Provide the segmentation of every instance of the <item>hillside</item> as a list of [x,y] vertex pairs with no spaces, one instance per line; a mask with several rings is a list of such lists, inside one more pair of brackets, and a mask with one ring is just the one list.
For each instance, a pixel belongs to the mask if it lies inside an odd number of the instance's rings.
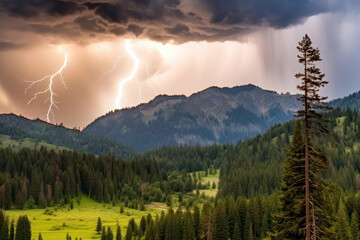
[[[92,153],[98,155],[104,155],[110,152],[116,156],[126,158],[136,153],[134,150],[118,142],[99,136],[92,136],[77,130],[69,129],[62,126],[53,125],[41,120],[30,120],[26,118],[12,114],[0,114],[0,133],[3,139],[14,140],[18,142],[14,145],[20,145],[26,139],[27,145],[28,146],[48,145],[46,146],[54,145],[71,149],[82,152]],[[3,141],[3,146],[10,142],[8,141]],[[11,140],[10,143],[14,144]]]
[[[207,170],[211,168],[221,168],[219,187],[219,192],[220,196],[232,195],[236,198],[238,196],[250,197],[259,194],[272,194],[279,186],[281,179],[282,164],[286,158],[285,149],[289,146],[295,121],[293,120],[282,124],[278,124],[272,127],[263,134],[241,142],[234,146],[230,145],[216,145],[205,147],[194,146],[170,147],[163,147],[147,152],[146,156],[157,159],[160,166],[166,169],[192,171]],[[345,110],[335,109],[324,116],[329,120],[330,141],[317,143],[326,153],[329,157],[330,161],[330,166],[325,178],[332,182],[337,183],[343,190],[357,190],[360,169],[360,117],[358,112],[351,110]]]
[[262,133],[275,124],[286,122],[293,118],[293,111],[299,108],[300,104],[297,100],[295,95],[281,95],[275,92],[262,89],[252,84],[233,88],[222,88],[212,87],[187,97],[183,96],[170,96],[162,95],[157,97],[148,103],[129,109],[118,110],[97,119],[83,130],[90,135],[104,136],[116,140],[134,148],[141,152],[162,146],[183,145],[193,145],[198,144],[202,146],[214,144],[236,143],[240,140],[246,139]]
[[332,101],[329,102],[330,106],[336,108],[338,107],[342,109],[347,109],[347,108],[355,110],[359,112],[360,112],[360,91],[359,91],[343,98],[336,99]]

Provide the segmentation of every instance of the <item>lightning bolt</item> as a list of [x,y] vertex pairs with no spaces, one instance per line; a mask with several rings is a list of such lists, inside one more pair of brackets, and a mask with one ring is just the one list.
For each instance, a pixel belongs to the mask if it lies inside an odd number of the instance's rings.
[[122,96],[123,88],[124,84],[128,82],[134,78],[139,68],[140,62],[138,58],[131,48],[130,46],[131,42],[129,39],[127,39],[125,45],[125,49],[128,55],[130,56],[134,63],[134,65],[131,71],[129,76],[121,80],[118,85],[118,95],[116,99],[116,108],[119,109],[120,109],[120,101]]
[[[149,65],[145,62],[140,59],[132,49],[131,46],[131,40],[126,38],[125,43],[125,49],[126,53],[120,56],[118,56],[112,68],[105,72],[103,76],[97,80],[96,84],[97,84],[112,72],[116,70],[119,63],[122,58],[126,56],[129,56],[133,63],[133,66],[130,73],[127,77],[120,80],[118,84],[118,94],[115,102],[116,106],[116,109],[120,109],[122,107],[121,104],[121,100],[123,95],[123,91],[124,85],[132,80],[136,80],[136,82],[138,89],[138,94],[140,103],[142,101],[141,96],[142,95],[141,90],[141,84],[139,80],[136,76],[139,70],[141,64],[145,66],[145,70],[147,74],[147,80],[151,79],[150,78]],[[153,87],[150,84],[151,88]]]
[[55,98],[56,94],[53,89],[53,84],[56,79],[60,79],[61,83],[64,87],[67,90],[67,86],[62,74],[62,73],[64,69],[67,65],[68,60],[68,56],[66,52],[65,52],[60,48],[57,49],[62,52],[64,55],[64,61],[62,66],[55,73],[51,75],[47,75],[40,79],[32,81],[25,81],[30,84],[29,85],[25,90],[25,94],[26,92],[37,84],[48,81],[48,87],[42,91],[41,91],[34,93],[32,98],[28,101],[28,105],[32,102],[37,99],[38,96],[44,94],[49,93],[49,98],[45,99],[45,103],[49,102],[49,104],[47,112],[45,116],[47,122],[51,122],[51,116],[54,121],[55,117],[53,112],[53,108],[59,109],[57,105],[58,102],[55,101]]

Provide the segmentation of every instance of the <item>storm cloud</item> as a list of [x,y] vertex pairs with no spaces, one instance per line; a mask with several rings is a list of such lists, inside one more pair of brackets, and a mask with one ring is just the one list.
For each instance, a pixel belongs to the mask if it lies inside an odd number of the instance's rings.
[[[162,42],[172,41],[176,43],[182,43],[190,41],[214,41],[239,40],[245,35],[262,27],[283,28],[302,23],[306,18],[323,13],[331,12],[338,0],[195,0],[72,0],[1,0],[0,5],[0,18],[3,25],[2,28],[9,31],[14,29],[41,34],[62,36],[67,40],[83,42],[119,36],[145,38]],[[17,25],[10,24],[15,18]]]

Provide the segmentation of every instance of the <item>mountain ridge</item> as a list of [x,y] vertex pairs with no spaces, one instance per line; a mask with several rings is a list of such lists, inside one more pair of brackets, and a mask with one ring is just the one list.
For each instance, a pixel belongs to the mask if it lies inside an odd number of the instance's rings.
[[44,121],[40,119],[31,120],[25,117],[10,113],[5,114],[0,114],[0,133],[9,136],[14,139],[19,139],[30,138],[43,141],[47,143],[65,147],[78,151],[92,153],[98,155],[104,155],[110,152],[116,156],[125,158],[134,155],[136,151],[118,142],[102,136],[94,136],[84,133],[79,130],[66,128],[61,125],[55,125]]
[[[244,140],[264,132],[275,124],[282,123],[293,119],[293,112],[301,105],[297,99],[298,95],[280,94],[275,91],[263,89],[252,84],[233,87],[218,87],[214,86],[192,94],[188,96],[182,95],[159,95],[147,103],[143,103],[138,106],[110,112],[97,118],[82,131],[75,128],[71,129],[61,125],[55,125],[44,121],[38,118],[33,120],[20,115],[12,114],[0,114],[0,134],[7,135],[16,139],[31,138],[85,152],[101,155],[110,152],[116,156],[127,157],[135,154],[135,150],[143,152],[164,146],[190,146],[198,144],[204,146],[215,144],[235,144],[240,140]],[[329,105],[333,107],[350,108],[360,111],[360,91],[348,96],[330,101]]]
[[[279,94],[274,91],[262,89],[252,84],[229,88],[211,87],[188,96],[180,95],[159,95],[146,104],[142,104],[135,107],[113,111],[96,119],[83,130],[89,134],[105,136],[124,143],[140,151],[144,151],[166,145],[193,145],[197,144],[204,145],[228,143],[235,143],[240,140],[251,137],[264,131],[272,125],[290,120],[293,112],[301,105],[296,99],[298,95]],[[137,140],[135,136],[140,136]]]

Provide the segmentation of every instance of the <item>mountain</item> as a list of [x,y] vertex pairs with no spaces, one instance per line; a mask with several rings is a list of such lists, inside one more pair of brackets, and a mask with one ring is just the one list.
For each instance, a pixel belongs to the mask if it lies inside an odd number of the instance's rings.
[[[205,147],[193,146],[167,146],[149,151],[144,155],[148,158],[157,160],[160,167],[169,170],[176,170],[188,172],[205,171],[209,171],[214,168],[217,169],[221,168],[220,180],[218,185],[219,195],[222,197],[232,195],[236,198],[238,196],[252,197],[261,194],[269,195],[279,188],[281,181],[283,163],[287,156],[286,151],[289,147],[295,123],[295,119],[282,124],[277,124],[267,130],[264,134],[258,135],[252,138],[242,141],[235,145],[214,145]],[[360,166],[360,114],[352,110],[342,110],[338,108],[324,114],[324,119],[328,121],[328,125],[329,135],[323,137],[319,139],[313,138],[312,140],[313,144],[323,150],[329,158],[329,171],[322,176],[330,182],[338,184],[345,191],[355,191],[359,190]]]
[[85,128],[84,132],[91,135],[104,136],[123,143],[136,149],[141,152],[162,146],[181,145],[205,145],[229,143],[235,143],[264,132],[270,127],[276,124],[285,122],[293,118],[293,112],[299,108],[300,104],[297,100],[297,96],[288,94],[279,94],[273,91],[264,90],[254,85],[246,85],[238,87],[225,88],[212,87],[189,96],[173,96],[161,95],[146,104],[142,104],[136,107],[112,112],[97,119]]
[[53,125],[38,119],[36,120],[32,120],[12,114],[0,114],[0,134],[4,136],[8,136],[12,139],[22,142],[25,138],[32,141],[37,142],[41,141],[46,143],[71,149],[82,152],[92,153],[98,155],[104,155],[110,152],[116,156],[126,158],[135,154],[135,150],[124,145],[116,141],[100,136],[92,136],[74,129],[69,129],[62,126]]
[[355,110],[358,112],[360,112],[360,91],[357,92],[343,98],[336,99],[334,100],[329,102],[329,105],[333,107],[333,108],[337,108],[338,107],[342,109],[347,109],[347,108]]

